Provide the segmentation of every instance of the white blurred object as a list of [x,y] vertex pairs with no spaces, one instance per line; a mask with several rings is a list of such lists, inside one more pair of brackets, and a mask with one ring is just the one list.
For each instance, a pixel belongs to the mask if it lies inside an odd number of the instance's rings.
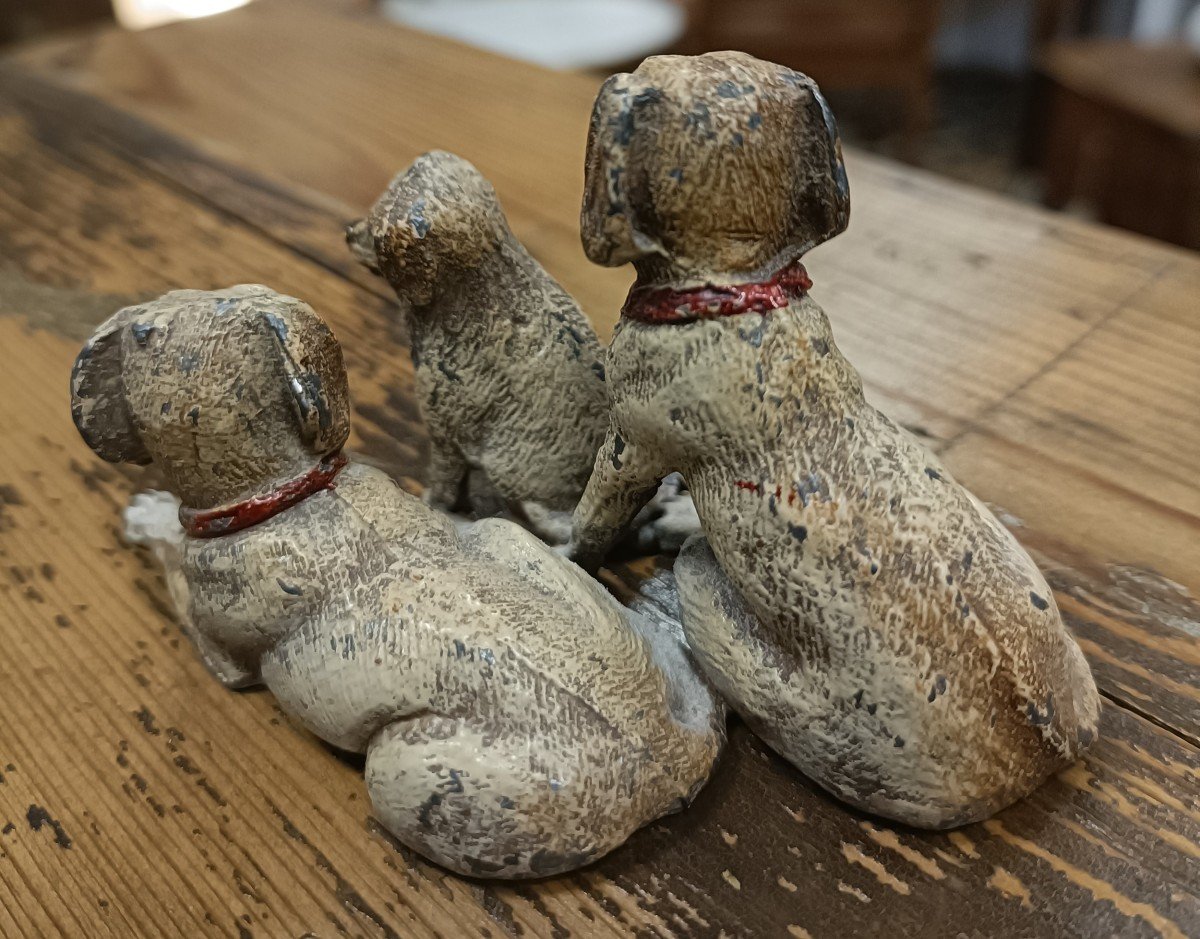
[[1135,9],[1131,33],[1135,40],[1146,42],[1167,40],[1176,36],[1182,16],[1187,7],[1187,0],[1138,0]]
[[1200,61],[1200,4],[1191,11],[1185,22],[1183,32],[1184,39],[1195,57]]
[[251,0],[113,0],[114,12],[118,22],[127,29],[143,29],[180,20],[209,16],[235,9],[246,4]]
[[636,60],[672,45],[683,33],[687,19],[681,6],[671,0],[383,0],[380,11],[393,21],[514,58],[559,70],[595,68]]

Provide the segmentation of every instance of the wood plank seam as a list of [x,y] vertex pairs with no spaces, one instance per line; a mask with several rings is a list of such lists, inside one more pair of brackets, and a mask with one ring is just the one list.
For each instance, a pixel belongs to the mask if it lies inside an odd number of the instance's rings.
[[958,431],[938,445],[939,452],[948,450],[970,433],[988,433],[985,421],[1035,382],[1051,372],[1059,364],[1077,350],[1099,330],[1131,307],[1140,294],[1149,289],[1178,264],[1170,259],[1148,275],[1144,281],[1137,284],[1105,314],[1098,318],[1060,350],[1049,360],[998,399],[987,406],[974,417],[966,419]]
[[1098,686],[1100,695],[1114,705],[1123,708],[1176,737],[1182,742],[1200,750],[1200,734],[1190,734],[1137,705],[1129,696],[1121,697],[1111,690],[1103,687]]

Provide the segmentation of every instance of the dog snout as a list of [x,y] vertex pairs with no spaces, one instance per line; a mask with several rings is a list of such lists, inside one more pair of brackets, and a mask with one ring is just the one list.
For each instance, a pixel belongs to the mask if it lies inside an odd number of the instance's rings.
[[351,252],[360,263],[377,276],[381,273],[374,244],[374,239],[370,232],[368,219],[364,218],[345,225],[345,236],[347,244]]

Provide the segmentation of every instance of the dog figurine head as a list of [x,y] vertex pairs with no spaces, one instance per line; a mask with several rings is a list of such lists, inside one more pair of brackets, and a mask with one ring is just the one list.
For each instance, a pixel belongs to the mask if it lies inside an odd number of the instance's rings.
[[593,262],[612,267],[635,261],[643,280],[654,280],[656,271],[669,271],[673,280],[703,280],[714,273],[739,275],[734,280],[751,280],[771,274],[847,228],[850,196],[835,122],[815,83],[801,73],[739,53],[723,52],[686,59],[676,56],[650,57],[634,73],[614,75],[603,86],[591,116],[581,234],[586,253]]
[[186,507],[206,508],[245,498],[312,467],[319,458],[341,449],[349,433],[349,397],[341,350],[329,329],[305,303],[258,285],[243,285],[217,291],[178,290],[150,302],[122,309],[99,327],[78,355],[71,378],[73,420],[85,442],[107,462],[157,463]]
[[366,217],[348,226],[345,237],[352,253],[366,268],[384,277],[408,305],[421,308],[433,302],[438,285],[453,281],[452,272],[471,270],[486,253],[494,250],[511,236],[493,187],[471,163],[449,152],[433,151],[418,158],[408,169],[396,176]]

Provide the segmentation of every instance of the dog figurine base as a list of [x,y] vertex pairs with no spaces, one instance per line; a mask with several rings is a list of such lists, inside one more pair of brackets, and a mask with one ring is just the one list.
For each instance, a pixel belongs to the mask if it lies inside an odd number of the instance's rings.
[[692,493],[705,536],[688,542],[676,564],[686,638],[703,669],[724,697],[773,748],[833,794],[862,809],[912,825],[940,829],[984,818],[1024,795],[1076,758],[1095,736],[1100,704],[1093,678],[1039,570],[1009,532],[917,441],[865,401],[860,378],[838,349],[799,257],[847,227],[850,200],[835,124],[814,82],[799,73],[734,52],[690,58],[660,56],[606,82],[595,105],[587,157],[583,236],[589,258],[602,265],[634,264],[638,275],[608,353],[611,424],[575,518],[571,556],[593,569],[664,475],[679,470]]
[[655,623],[621,606],[593,580],[524,530],[504,520],[485,520],[459,534],[450,519],[399,489],[386,475],[341,454],[349,429],[349,397],[340,348],[326,325],[305,304],[257,285],[214,292],[180,291],[116,313],[84,345],[72,375],[72,411],[83,440],[105,460],[156,464],[181,503],[174,526],[175,499],[141,499],[130,511],[129,524],[166,564],[173,596],[188,605],[182,618],[209,669],[228,686],[264,682],[294,719],[336,748],[366,754],[366,783],[376,815],[404,844],[449,869],[477,877],[534,878],[574,869],[620,845],[637,827],[687,804],[707,780],[723,740],[724,710],[692,667],[683,646]]

